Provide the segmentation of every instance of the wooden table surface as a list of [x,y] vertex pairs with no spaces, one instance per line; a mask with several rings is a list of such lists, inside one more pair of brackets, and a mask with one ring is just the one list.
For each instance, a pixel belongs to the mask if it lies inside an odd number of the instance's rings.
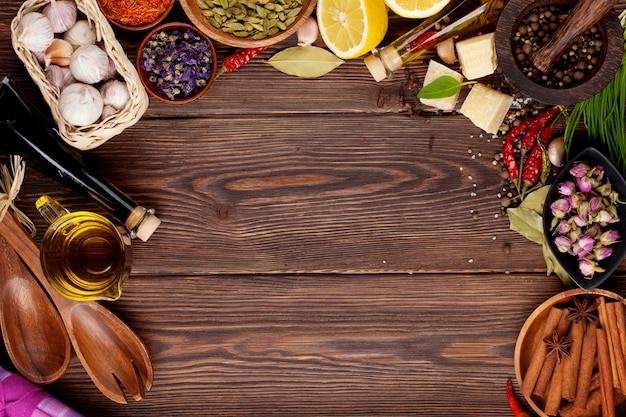
[[[509,221],[499,202],[504,185],[493,157],[501,151],[502,138],[484,133],[461,115],[422,116],[414,101],[414,84],[420,85],[431,52],[395,74],[391,80],[375,83],[361,59],[350,60],[323,78],[307,80],[284,75],[263,62],[278,51],[296,43],[294,37],[272,47],[237,72],[220,77],[206,95],[192,104],[174,107],[153,100],[141,121],[88,154],[95,168],[144,207],[155,208],[163,223],[148,242],[136,241],[133,269],[120,301],[105,304],[141,336],[152,358],[155,373],[154,386],[143,401],[116,405],[97,390],[74,355],[68,374],[46,388],[61,400],[87,416],[332,415],[508,416],[505,382],[514,377],[513,356],[517,334],[528,315],[543,301],[566,289],[556,276],[546,276],[541,248],[509,229]],[[39,240],[46,226],[33,207],[37,197],[47,192],[72,209],[100,210],[90,200],[29,168],[17,204],[37,223]],[[0,7],[0,76],[10,75],[34,103],[44,106],[40,94],[11,48],[10,23],[22,1],[5,0]],[[115,31],[133,62],[142,34]],[[416,23],[393,17],[385,44]],[[626,295],[623,265],[604,288]],[[178,2],[167,20],[187,20]],[[233,49],[218,43],[219,61]],[[12,368],[5,354],[0,365]]]

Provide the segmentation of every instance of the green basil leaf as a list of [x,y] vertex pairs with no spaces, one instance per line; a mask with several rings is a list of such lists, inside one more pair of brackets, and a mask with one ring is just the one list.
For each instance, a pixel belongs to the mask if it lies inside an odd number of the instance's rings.
[[306,78],[316,78],[326,74],[345,62],[326,49],[316,46],[310,45],[308,46],[296,46],[285,49],[277,53],[270,58],[267,63],[276,69],[286,74]]
[[457,80],[453,77],[448,75],[444,75],[437,78],[433,81],[423,86],[423,87],[418,94],[418,98],[427,99],[435,99],[449,97],[454,95],[460,90],[462,86],[475,83],[475,81],[464,82],[464,83]]

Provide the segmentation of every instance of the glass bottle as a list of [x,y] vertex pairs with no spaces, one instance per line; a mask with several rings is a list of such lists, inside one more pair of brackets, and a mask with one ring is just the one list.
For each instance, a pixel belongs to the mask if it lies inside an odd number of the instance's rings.
[[154,209],[147,209],[139,205],[116,187],[89,167],[80,152],[64,142],[50,121],[30,104],[9,78],[5,77],[0,84],[0,150],[9,154],[21,155],[29,165],[46,175],[88,196],[115,218],[124,224],[129,231],[131,238],[137,237],[145,242],[161,223],[155,215]]
[[437,14],[425,20],[416,27],[398,38],[387,46],[379,49],[374,49],[371,54],[365,58],[364,62],[376,81],[380,81],[390,76],[393,72],[421,55],[444,40],[461,35],[470,29],[476,31],[496,21],[504,5],[504,0],[463,0],[461,1],[452,1],[450,5]]

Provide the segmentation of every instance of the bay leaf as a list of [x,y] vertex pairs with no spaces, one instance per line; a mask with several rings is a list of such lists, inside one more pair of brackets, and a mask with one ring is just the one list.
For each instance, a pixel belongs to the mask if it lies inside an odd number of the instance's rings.
[[507,208],[507,213],[509,217],[510,225],[510,229],[517,232],[531,241],[538,244],[543,244],[544,240],[542,218],[536,211],[523,207]]
[[541,215],[543,214],[543,209],[546,196],[550,188],[550,185],[546,185],[528,194],[521,203],[518,207],[526,208],[534,211]]
[[287,48],[273,55],[267,62],[276,69],[286,74],[296,76],[303,78],[316,78],[325,75],[345,62],[326,49],[312,45],[307,46],[296,46]]

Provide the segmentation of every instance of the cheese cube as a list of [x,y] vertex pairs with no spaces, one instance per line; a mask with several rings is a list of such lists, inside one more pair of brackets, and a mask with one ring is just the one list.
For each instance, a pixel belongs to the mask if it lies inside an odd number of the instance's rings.
[[[463,80],[463,76],[457,72],[436,61],[431,59],[426,73],[424,79],[424,84],[425,86],[441,76],[451,76],[461,83]],[[460,90],[457,93],[449,97],[433,99],[424,99],[420,98],[421,103],[427,106],[431,106],[438,109],[445,110],[453,110],[455,107],[459,96]]]
[[493,134],[497,133],[513,101],[513,97],[490,88],[482,84],[478,83],[473,85],[464,102],[460,110],[461,114],[467,117],[478,127],[489,133]]
[[456,47],[457,54],[463,75],[469,80],[474,80],[491,74],[497,69],[497,58],[495,46],[495,32],[477,36],[457,42]]

